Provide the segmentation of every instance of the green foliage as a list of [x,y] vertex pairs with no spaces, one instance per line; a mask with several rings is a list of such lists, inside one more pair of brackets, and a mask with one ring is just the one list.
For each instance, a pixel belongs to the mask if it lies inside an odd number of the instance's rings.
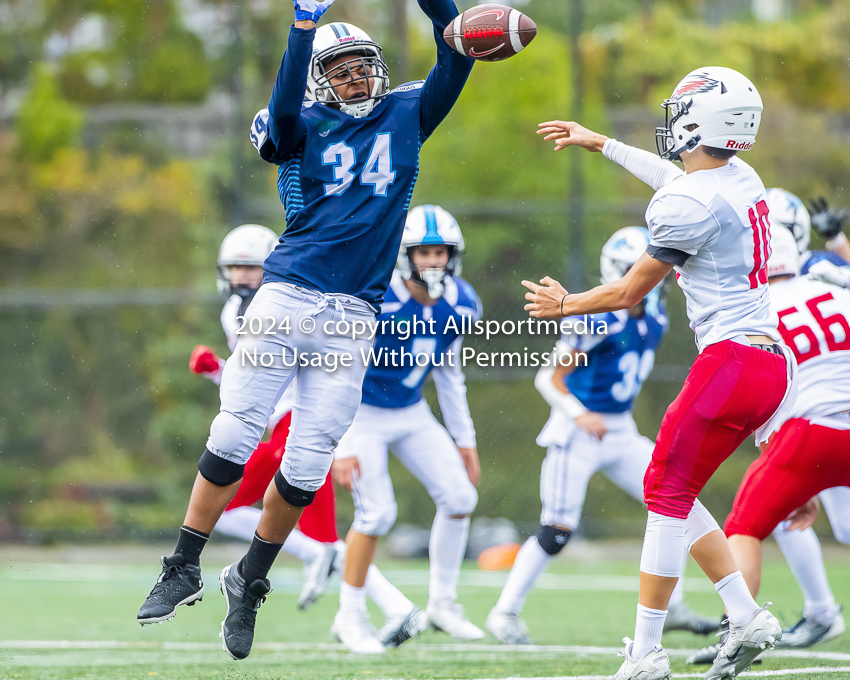
[[735,68],[748,75],[763,95],[772,94],[788,105],[846,111],[850,104],[850,9],[847,3],[837,3],[827,11],[814,12],[775,23],[737,22],[711,27],[666,3],[656,3],[651,12],[624,22],[601,28],[583,38],[583,51],[592,80],[609,104],[654,104],[668,97],[675,85],[686,73],[707,63]]
[[35,70],[32,84],[17,116],[17,129],[18,137],[22,142],[20,149],[27,156],[37,161],[48,160],[64,147],[73,145],[77,140],[84,118],[83,111],[66,101],[59,91],[55,75],[47,65],[40,65]]

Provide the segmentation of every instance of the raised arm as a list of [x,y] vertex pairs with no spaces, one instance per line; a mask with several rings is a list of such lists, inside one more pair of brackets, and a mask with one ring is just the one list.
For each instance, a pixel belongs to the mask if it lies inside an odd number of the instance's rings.
[[274,146],[275,155],[279,160],[288,156],[302,143],[306,133],[304,124],[301,118],[302,103],[305,97],[309,65],[312,55],[312,46],[316,30],[314,22],[297,22],[303,25],[312,24],[312,28],[300,28],[294,25],[290,31],[289,41],[279,69],[268,108],[268,136]]
[[458,99],[471,71],[474,61],[462,55],[449,47],[443,38],[443,31],[459,13],[452,0],[418,0],[420,7],[431,20],[434,26],[434,33],[437,46],[437,62],[428,77],[423,89],[421,101],[420,126],[425,138],[429,137],[448,114]]
[[592,152],[600,152],[607,158],[617,163],[657,191],[685,173],[673,163],[662,159],[653,153],[627,145],[590,130],[574,122],[556,121],[549,121],[539,124],[538,134],[545,135],[545,140],[555,140],[556,144],[555,150],[559,151],[570,146],[578,146]]

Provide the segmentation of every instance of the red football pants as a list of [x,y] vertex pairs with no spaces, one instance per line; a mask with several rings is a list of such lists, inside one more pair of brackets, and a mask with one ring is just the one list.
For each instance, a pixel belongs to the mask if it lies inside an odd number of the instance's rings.
[[850,486],[850,430],[833,428],[815,424],[803,419],[791,419],[772,438],[764,452],[749,468],[737,493],[732,511],[726,521],[724,529],[727,536],[738,534],[752,536],[762,541],[791,513],[823,490],[838,486]]
[[[262,499],[275,474],[280,467],[291,422],[291,413],[287,413],[277,424],[269,441],[260,443],[246,465],[240,488],[226,510],[253,505]],[[323,486],[317,491],[313,503],[305,508],[299,521],[299,528],[307,536],[321,542],[334,542],[339,539],[336,531],[335,500],[333,486],[329,474]]]
[[695,361],[680,393],[665,413],[658,435],[652,458],[644,479],[645,501],[649,510],[665,516],[686,519],[698,494],[723,461],[727,459],[749,435],[762,426],[779,407],[788,385],[785,357],[727,340],[708,346]]

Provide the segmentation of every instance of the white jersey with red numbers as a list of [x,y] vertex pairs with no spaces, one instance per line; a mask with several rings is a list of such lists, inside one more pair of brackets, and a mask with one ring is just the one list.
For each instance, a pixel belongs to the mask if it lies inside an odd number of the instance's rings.
[[844,288],[802,277],[770,284],[771,309],[778,323],[778,329],[784,341],[794,352],[798,365],[798,395],[794,405],[787,414],[787,418],[811,419],[830,416],[850,410],[850,292]]
[[[228,346],[232,352],[235,348],[239,332],[243,322],[240,313],[242,302],[240,296],[234,294],[226,301],[221,314],[221,323],[226,336]],[[268,428],[271,432],[284,416],[291,411],[295,402],[295,393],[296,377],[289,385],[279,399],[269,420]]]
[[658,259],[675,264],[678,284],[685,293],[689,320],[700,351],[714,343],[747,335],[765,335],[779,341],[776,325],[770,315],[766,265],[770,252],[770,228],[765,188],[757,173],[743,161],[733,158],[723,167],[683,175],[658,190],[645,213],[650,233],[649,254]]

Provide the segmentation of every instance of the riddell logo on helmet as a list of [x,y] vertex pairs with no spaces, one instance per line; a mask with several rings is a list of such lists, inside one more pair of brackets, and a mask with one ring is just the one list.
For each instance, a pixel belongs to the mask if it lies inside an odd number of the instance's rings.
[[753,142],[737,142],[733,140],[729,140],[726,145],[726,149],[743,150],[750,150],[753,145]]
[[343,43],[357,40],[356,36],[345,36],[340,38],[339,38],[337,42],[339,43]]

